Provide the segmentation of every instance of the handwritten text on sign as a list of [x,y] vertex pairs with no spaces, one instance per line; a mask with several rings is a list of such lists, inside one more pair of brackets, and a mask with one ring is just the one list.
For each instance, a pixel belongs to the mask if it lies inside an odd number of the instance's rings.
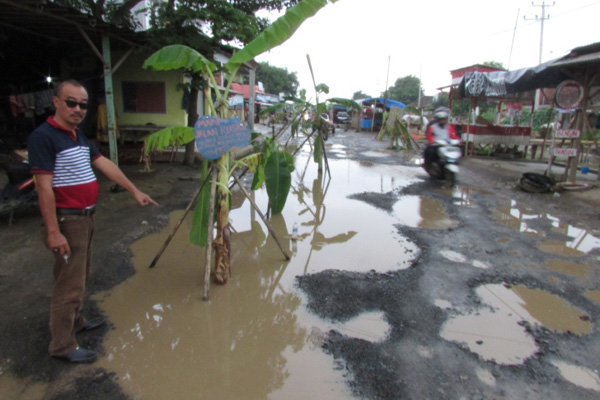
[[580,131],[575,129],[557,129],[555,137],[558,138],[578,138],[580,135]]
[[198,119],[195,124],[194,129],[195,142],[196,148],[204,158],[212,160],[220,158],[222,153],[229,151],[233,146],[244,147],[250,144],[251,135],[248,127],[241,124],[239,118],[234,118],[225,120],[212,116],[203,116]]
[[577,149],[575,148],[553,148],[551,153],[555,156],[560,157],[558,156],[567,157],[573,157],[577,156]]

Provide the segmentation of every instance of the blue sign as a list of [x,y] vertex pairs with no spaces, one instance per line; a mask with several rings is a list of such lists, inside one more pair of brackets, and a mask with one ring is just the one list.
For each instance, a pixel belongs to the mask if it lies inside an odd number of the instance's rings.
[[231,147],[244,147],[250,144],[251,135],[249,127],[240,123],[239,118],[235,117],[231,119],[225,120],[212,116],[201,116],[196,122],[194,128],[195,144],[197,149],[204,158],[212,160],[220,158],[223,153],[229,151]]

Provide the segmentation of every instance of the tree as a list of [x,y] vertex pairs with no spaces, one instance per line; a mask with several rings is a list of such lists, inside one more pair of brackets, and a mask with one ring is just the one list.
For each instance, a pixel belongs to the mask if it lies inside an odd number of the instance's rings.
[[361,91],[358,91],[354,93],[352,97],[353,100],[357,100],[367,98],[368,98],[372,97],[366,94]]
[[299,84],[296,72],[288,72],[287,68],[281,68],[269,65],[269,62],[261,62],[256,71],[256,76],[257,80],[263,83],[266,93],[275,94],[283,93],[287,96],[296,96],[297,91]]
[[388,89],[387,97],[391,99],[400,101],[406,104],[415,103],[418,101],[419,96],[419,92],[421,89],[421,84],[420,79],[414,76],[410,75],[402,78],[398,78],[393,86]]
[[[215,37],[230,35],[246,23],[251,23],[244,29],[240,29],[242,36],[255,29],[262,32],[269,22],[263,18],[256,17],[255,13],[260,10],[275,11],[280,11],[297,4],[300,0],[235,0],[231,1],[225,0],[202,1],[194,0],[168,0],[166,1],[154,2],[148,10],[153,12],[160,8],[171,10],[179,8],[185,13],[190,10],[203,11],[186,22],[192,24],[198,22],[203,22],[209,25]],[[135,28],[135,19],[131,12],[138,4],[142,4],[144,0],[51,0],[56,4],[73,8],[87,13],[99,20],[126,28]]]
[[[213,270],[216,282],[225,283],[229,276],[230,252],[229,195],[228,182],[236,168],[243,166],[255,171],[252,187],[254,189],[265,183],[272,214],[281,213],[291,185],[291,173],[294,168],[293,155],[284,151],[280,151],[276,142],[277,138],[274,134],[265,138],[260,146],[262,151],[246,156],[239,160],[233,160],[229,151],[222,152],[219,160],[211,166],[213,178],[210,190],[206,198],[211,201],[198,201],[193,219],[194,221],[190,238],[193,243],[207,248],[207,279],[209,271],[208,261],[213,250],[215,254]],[[303,0],[278,19],[254,40],[232,56],[223,67],[223,72],[231,77],[235,76],[240,67],[257,56],[286,41],[306,19],[312,16],[329,3],[337,0]],[[216,65],[194,49],[184,45],[171,45],[162,48],[147,59],[143,67],[158,70],[168,70],[181,69],[192,71],[212,82],[215,92],[217,106],[208,101],[211,115],[227,118],[230,111],[226,104],[232,80],[228,79],[223,94],[217,86],[215,77]],[[179,143],[184,136],[193,143],[193,128],[189,127],[164,128],[146,137],[146,152]],[[317,113],[327,105],[318,103],[318,92],[328,93],[327,85],[321,84],[314,87],[317,93]],[[319,132],[314,140],[315,162],[317,150],[324,151],[323,137]],[[217,225],[217,234],[215,240],[211,243],[214,219]],[[208,176],[208,160],[205,159],[203,176]],[[207,242],[201,232],[208,232],[209,225],[211,233]],[[205,291],[204,298],[208,299],[208,278],[205,282]],[[200,197],[204,197],[209,188],[205,185],[203,191]],[[284,252],[287,260],[291,258]],[[304,111],[296,116],[304,115]],[[207,88],[209,96],[211,90]],[[307,140],[313,135],[308,135]]]
[[449,94],[446,92],[440,92],[432,104],[432,106],[434,110],[439,107],[448,107],[449,105]]
[[495,61],[487,61],[483,63],[483,65],[494,68],[503,69],[501,70],[506,70],[506,69],[501,62]]
[[[295,5],[300,0],[213,0],[209,1],[189,0],[166,0],[152,3],[146,11],[150,17],[151,28],[147,31],[151,38],[148,45],[150,51],[173,44],[183,44],[211,57],[215,49],[222,47],[222,41],[235,41],[245,44],[250,42],[261,32],[269,26],[267,19],[256,16],[255,12],[259,10],[278,10]],[[90,14],[95,18],[124,28],[133,29],[135,25],[135,18],[130,11],[143,0],[125,0],[118,2],[111,0],[54,0],[56,4],[71,7]],[[198,91],[206,85],[200,73],[189,70],[187,72],[191,78],[191,83],[186,86],[191,92],[190,98],[192,99],[189,110],[189,122],[192,127],[197,119],[195,99]],[[191,141],[187,146],[183,164],[192,165],[194,161],[194,145]]]

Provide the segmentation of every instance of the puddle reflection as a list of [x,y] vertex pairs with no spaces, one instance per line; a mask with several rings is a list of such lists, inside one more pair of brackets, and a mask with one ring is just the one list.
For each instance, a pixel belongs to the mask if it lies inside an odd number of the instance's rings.
[[448,229],[458,227],[458,222],[450,217],[447,213],[443,205],[439,200],[424,196],[403,196],[393,205],[394,217],[398,218],[401,224],[415,228],[432,229]]
[[574,257],[586,255],[593,250],[600,247],[600,239],[592,234],[588,231],[560,221],[560,219],[548,214],[535,214],[526,209],[524,210],[518,205],[516,201],[512,200],[509,208],[498,208],[496,211],[496,220],[502,224],[510,227],[523,233],[541,234],[528,225],[533,220],[547,220],[551,225],[554,232],[562,234],[571,239],[564,241],[545,241],[539,244],[540,250],[553,254]]

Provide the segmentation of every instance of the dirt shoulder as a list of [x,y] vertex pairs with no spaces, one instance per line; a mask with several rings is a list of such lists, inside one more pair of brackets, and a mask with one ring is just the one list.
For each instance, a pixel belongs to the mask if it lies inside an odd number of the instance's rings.
[[[52,255],[44,246],[41,239],[41,217],[36,209],[21,211],[15,214],[13,225],[8,226],[8,215],[1,216],[0,227],[2,238],[0,246],[0,392],[16,399],[36,398],[59,399],[126,398],[121,392],[114,376],[104,371],[69,364],[50,358],[47,349],[50,338],[48,324],[50,295],[53,287],[52,268]],[[114,287],[134,273],[129,246],[133,241],[159,230],[167,224],[169,211],[185,208],[192,197],[194,189],[189,178],[198,177],[197,170],[174,164],[154,164],[154,172],[146,173],[141,171],[141,165],[125,165],[121,166],[128,176],[141,190],[150,194],[160,205],[156,207],[139,207],[128,193],[111,193],[111,183],[100,177],[100,196],[95,221],[94,263],[93,272],[87,288],[88,295]],[[103,338],[110,325],[99,331],[78,334],[80,345],[102,351]],[[88,316],[101,313],[93,302],[87,300],[84,311]],[[16,379],[23,386],[16,389],[7,385],[2,376]]]

